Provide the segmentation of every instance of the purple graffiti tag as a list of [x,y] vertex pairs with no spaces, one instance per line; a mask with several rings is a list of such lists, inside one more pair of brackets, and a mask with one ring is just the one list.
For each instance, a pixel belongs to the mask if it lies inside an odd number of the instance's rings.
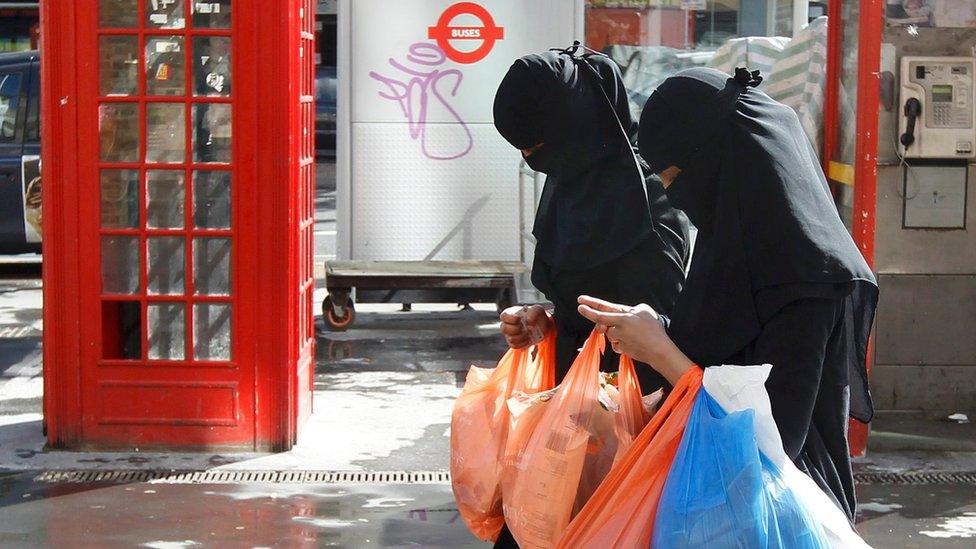
[[[394,77],[384,76],[375,71],[369,73],[370,77],[385,85],[388,90],[377,92],[380,97],[397,102],[408,123],[408,129],[411,139],[420,140],[421,150],[425,157],[436,160],[452,160],[466,155],[473,147],[473,138],[469,128],[448,100],[450,96],[455,97],[463,79],[463,73],[456,69],[438,69],[448,60],[442,49],[434,44],[420,42],[410,45],[405,59],[413,68],[390,57],[389,64],[400,73]],[[427,139],[426,129],[428,116],[434,108],[440,108],[456,121],[456,125],[463,133],[456,142],[460,145],[453,151],[432,151]],[[438,86],[446,78],[454,78],[454,86],[448,89],[449,97],[445,96]]]

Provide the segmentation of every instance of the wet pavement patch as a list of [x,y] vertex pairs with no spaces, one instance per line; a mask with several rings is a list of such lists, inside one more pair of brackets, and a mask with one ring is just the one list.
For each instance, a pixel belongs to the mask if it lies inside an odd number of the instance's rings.
[[485,547],[468,533],[457,512],[449,485],[368,485],[200,484],[196,485],[134,484],[103,486],[0,507],[0,546],[76,546],[80,539],[97,546],[188,547],[197,546],[301,547],[308,546],[374,547]]
[[868,542],[879,548],[926,548],[930,547],[972,549],[976,546],[976,487],[967,483],[952,484],[891,484],[861,485],[858,489],[859,512],[858,529]]

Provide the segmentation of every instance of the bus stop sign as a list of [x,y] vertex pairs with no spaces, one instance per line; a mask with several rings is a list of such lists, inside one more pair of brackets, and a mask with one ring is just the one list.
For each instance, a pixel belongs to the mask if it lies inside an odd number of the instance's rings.
[[[491,51],[496,41],[504,38],[504,28],[496,26],[493,17],[483,6],[472,2],[459,2],[448,7],[440,16],[436,26],[428,27],[428,38],[435,39],[438,45],[449,59],[462,64],[472,64],[484,59]],[[455,18],[462,15],[472,15],[480,21],[482,26],[452,26],[451,24]],[[452,45],[452,40],[481,40],[480,46],[470,51],[460,51]]]

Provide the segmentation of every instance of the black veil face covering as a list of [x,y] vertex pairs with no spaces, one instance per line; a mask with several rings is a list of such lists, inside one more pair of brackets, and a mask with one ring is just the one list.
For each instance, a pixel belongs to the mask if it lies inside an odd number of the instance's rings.
[[[602,55],[577,55],[572,48],[524,56],[516,60],[501,81],[493,105],[494,125],[501,136],[518,150],[535,149],[523,159],[531,168],[546,175],[545,187],[539,202],[533,232],[536,238],[535,259],[555,272],[590,269],[619,258],[650,238],[655,238],[670,267],[659,275],[679,288],[683,275],[680,258],[684,257],[684,241],[678,236],[678,246],[669,235],[687,235],[687,221],[668,205],[659,184],[646,194],[641,172],[637,168],[632,147],[636,126],[619,69],[611,59]],[[662,230],[669,238],[661,237]]]
[[[639,135],[640,151],[656,173],[675,165],[683,170],[667,190],[668,197],[700,229],[694,257],[684,288],[678,299],[669,332],[688,357],[702,365],[718,364],[742,349],[757,337],[766,318],[777,308],[803,298],[830,296],[848,301],[853,314],[846,322],[853,335],[850,350],[851,416],[867,422],[874,413],[866,381],[865,352],[878,296],[876,281],[838,215],[817,158],[794,111],[753,88],[760,80],[756,74],[738,68],[735,77],[711,69],[697,68],[681,72],[665,81],[649,98],[642,113]],[[776,304],[765,303],[763,295],[776,294]]]
[[[557,171],[578,171],[619,152],[623,143],[613,114],[608,112],[603,92],[608,95],[625,127],[633,126],[627,97],[619,72],[611,60],[595,56],[584,59],[562,52],[552,51],[524,56],[515,61],[503,79],[496,93],[493,108],[494,124],[499,133],[515,148],[523,150],[542,145],[525,159],[534,170],[549,174]],[[596,84],[581,63],[590,63],[600,75],[601,82]]]

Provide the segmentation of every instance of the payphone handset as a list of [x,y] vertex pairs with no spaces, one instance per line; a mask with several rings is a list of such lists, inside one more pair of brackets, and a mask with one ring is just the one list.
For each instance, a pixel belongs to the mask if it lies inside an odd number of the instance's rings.
[[969,57],[926,57],[906,56],[901,59],[900,73],[901,93],[899,116],[899,148],[903,158],[976,158],[976,105],[974,101],[974,74],[976,70],[976,59]]

